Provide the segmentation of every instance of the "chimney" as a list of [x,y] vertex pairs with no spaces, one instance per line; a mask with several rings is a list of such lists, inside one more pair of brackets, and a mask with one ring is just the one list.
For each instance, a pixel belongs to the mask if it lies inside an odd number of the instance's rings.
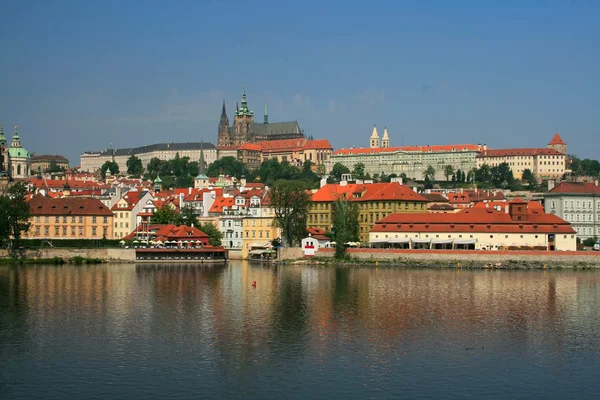
[[[550,179],[547,181],[548,191],[551,191],[555,186],[555,180],[551,179]],[[596,182],[597,184],[597,181]]]
[[509,205],[505,205],[505,213],[508,214],[509,214]]
[[594,184],[597,188],[599,185],[599,180],[597,179],[594,181]]
[[486,151],[487,149],[487,144],[484,144],[483,146],[483,150]]
[[192,191],[192,187],[189,187],[188,190],[188,195],[191,195]]
[[322,178],[320,181],[320,188],[324,187],[327,183],[327,179],[326,178]]

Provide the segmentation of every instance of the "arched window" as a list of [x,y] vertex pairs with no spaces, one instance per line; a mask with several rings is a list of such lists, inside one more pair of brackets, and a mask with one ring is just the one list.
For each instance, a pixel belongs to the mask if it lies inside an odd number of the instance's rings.
[[20,176],[21,174],[21,165],[17,165],[17,176]]

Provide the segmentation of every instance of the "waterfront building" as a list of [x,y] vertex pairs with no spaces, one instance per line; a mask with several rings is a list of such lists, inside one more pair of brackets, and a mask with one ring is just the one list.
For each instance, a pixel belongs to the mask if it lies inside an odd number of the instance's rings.
[[263,123],[258,123],[254,121],[254,112],[249,109],[245,88],[244,88],[241,101],[241,108],[237,103],[232,127],[229,124],[229,120],[226,110],[225,102],[223,102],[222,111],[218,131],[218,146],[239,146],[248,143],[254,143],[265,140],[284,139],[299,139],[304,138],[304,134],[301,130],[297,121],[283,122],[269,122],[267,106],[265,106]]
[[30,161],[30,169],[32,174],[39,174],[43,173],[48,170],[53,163],[58,167],[62,168],[66,171],[69,167],[69,160],[61,155],[32,155]]
[[241,257],[244,259],[249,258],[250,252],[254,249],[266,249],[271,247],[271,242],[275,239],[281,238],[281,229],[276,226],[275,219],[275,211],[273,206],[272,206],[267,192],[261,200],[260,207],[253,207],[249,209],[250,214],[245,217],[243,221],[242,234],[242,246]]
[[427,213],[427,199],[398,182],[361,184],[342,182],[338,184],[326,184],[311,195],[311,204],[309,205],[307,226],[321,229],[326,232],[331,232],[333,225],[333,213],[335,202],[339,200],[346,200],[357,205],[359,213],[358,219],[359,223],[359,237],[362,242],[368,242],[370,230],[378,220],[392,213]]
[[557,131],[553,138],[548,144],[546,148],[531,148],[489,149],[485,146],[477,157],[477,169],[485,164],[491,167],[497,166],[503,163],[507,163],[510,167],[513,173],[514,178],[521,179],[524,170],[529,169],[539,180],[550,179],[561,179],[566,170],[567,150],[567,146],[560,136]]
[[381,142],[376,127],[374,127],[369,142],[369,148],[358,148],[340,149],[332,153],[331,158],[326,162],[327,172],[331,171],[334,164],[339,163],[352,170],[357,163],[362,163],[365,167],[365,172],[371,175],[378,174],[395,174],[399,176],[404,173],[408,178],[420,180],[424,179],[424,173],[430,165],[435,171],[435,180],[445,180],[444,169],[446,165],[451,165],[455,171],[459,169],[465,173],[476,167],[476,157],[481,150],[481,146],[470,144],[465,144],[426,146],[408,146],[392,147],[387,129],[385,129]]
[[201,151],[204,155],[205,161],[205,165],[210,165],[218,158],[217,149],[212,143],[198,142],[177,143],[171,142],[143,146],[134,148],[112,149],[108,149],[101,151],[88,151],[81,154],[81,171],[92,172],[99,171],[104,163],[108,161],[113,161],[117,163],[119,167],[119,171],[127,171],[127,161],[133,154],[140,159],[145,169],[152,158],[157,158],[164,161],[175,159],[177,154],[181,157],[189,157],[190,161],[196,161],[200,159]]
[[600,189],[598,180],[592,183],[566,182],[560,183],[548,192],[544,194],[546,212],[551,213],[569,222],[573,227],[577,233],[579,238],[583,240],[590,238],[600,237]]
[[153,242],[160,241],[163,245],[166,242],[174,242],[181,247],[185,247],[198,244],[204,246],[209,244],[209,239],[208,235],[197,228],[184,225],[179,226],[170,224],[151,224],[148,219],[139,225],[129,234],[122,239],[125,240],[135,240]]
[[444,249],[511,250],[547,250],[576,251],[576,232],[569,223],[555,215],[545,213],[540,203],[516,199],[502,204],[483,204],[451,214],[401,214],[395,213],[379,220],[370,232],[369,241],[372,246],[380,247]]
[[35,239],[100,239],[113,237],[113,213],[99,199],[66,197],[55,199],[38,194],[29,201],[31,212],[31,227],[24,237]]
[[127,192],[112,206],[111,210],[114,215],[114,238],[119,239],[129,235],[133,229],[137,226],[138,218],[138,214],[143,211],[143,209],[147,207],[147,203],[152,200],[152,195],[150,191],[138,191],[134,189]]

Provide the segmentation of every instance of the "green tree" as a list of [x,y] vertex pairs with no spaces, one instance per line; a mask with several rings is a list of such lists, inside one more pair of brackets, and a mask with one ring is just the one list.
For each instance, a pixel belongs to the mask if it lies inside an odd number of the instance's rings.
[[522,174],[522,178],[521,180],[528,185],[528,187],[530,190],[534,188],[537,183],[537,180],[535,176],[530,169],[525,169]]
[[3,210],[0,214],[0,235],[3,235],[5,240],[12,236],[12,242],[11,251],[13,255],[18,254],[22,233],[28,231],[31,225],[30,221],[31,215],[30,207],[26,200],[28,192],[26,186],[23,182],[17,182],[8,189],[6,196],[2,196],[3,200],[0,201],[0,205]]
[[305,236],[306,220],[310,198],[302,182],[285,180],[277,180],[270,192],[270,197],[271,203],[275,211],[275,219],[278,225],[281,229],[285,245],[290,246]]
[[64,172],[65,170],[65,168],[60,166],[58,166],[57,162],[54,160],[50,160],[48,168],[44,171],[48,173]]
[[233,176],[239,179],[243,176],[247,177],[250,175],[248,170],[244,164],[239,161],[234,157],[230,156],[225,156],[209,165],[207,172],[207,176],[212,177],[217,177],[220,175],[224,175]]
[[101,170],[101,175],[102,179],[105,179],[107,170],[110,170],[111,174],[115,175],[119,174],[119,168],[118,164],[114,161],[107,161],[102,165]]
[[170,224],[179,225],[181,218],[179,214],[176,210],[169,206],[166,205],[155,211],[151,219],[152,224]]
[[356,179],[363,180],[366,178],[365,173],[365,164],[360,162],[355,164],[353,169],[352,171],[352,175],[353,179]]
[[485,183],[490,182],[491,178],[491,172],[490,168],[487,164],[483,164],[480,168],[474,170],[474,178],[475,182],[480,183]]
[[514,177],[511,169],[507,162],[505,162],[498,165],[499,166],[492,167],[490,171],[491,175],[491,180],[493,184],[497,187],[508,188],[514,184]]
[[349,174],[350,172],[349,168],[340,163],[335,163],[332,168],[332,169],[330,173],[331,177],[333,177],[335,181],[340,181],[343,174]]
[[183,225],[199,227],[199,223],[196,216],[196,210],[192,205],[188,204],[181,208],[179,215],[178,225]]
[[209,244],[212,246],[222,246],[222,240],[223,236],[219,229],[211,222],[208,222],[199,226],[198,225],[198,229],[205,233],[209,236]]
[[430,165],[428,165],[428,166],[424,172],[423,171],[423,176],[425,181],[431,181],[435,180],[435,177],[436,171],[434,167]]
[[128,159],[126,163],[127,169],[127,173],[131,175],[138,176],[138,177],[142,175],[144,170],[142,163],[140,159],[134,155],[131,155],[129,159]]
[[358,241],[358,234],[359,230],[358,221],[359,211],[357,205],[343,199],[339,199],[334,203],[333,214],[333,224],[334,238],[336,245],[335,257],[339,259],[345,258],[345,252],[348,247],[346,243],[353,241]]
[[452,165],[445,165],[444,168],[444,175],[447,181],[449,181],[451,176],[455,173],[454,168]]

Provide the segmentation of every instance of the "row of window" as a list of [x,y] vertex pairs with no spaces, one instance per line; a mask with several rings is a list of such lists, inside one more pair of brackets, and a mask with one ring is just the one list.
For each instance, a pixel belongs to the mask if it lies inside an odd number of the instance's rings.
[[[463,238],[463,234],[459,234],[458,233],[457,238]],[[392,238],[391,235],[385,234],[385,238]],[[425,234],[423,238],[430,238],[429,234]],[[448,233],[447,238],[453,238],[453,235],[449,234]],[[508,239],[510,235],[506,234],[505,233],[504,238]],[[413,238],[419,238],[419,234],[415,234]],[[405,233],[404,238],[409,238],[409,235]],[[440,235],[436,233],[435,238],[440,238]],[[474,238],[474,235],[470,233],[469,238]],[[379,238],[379,234],[374,234],[375,238]],[[563,235],[564,239],[568,239],[568,235]],[[495,235],[494,235],[490,235],[490,238],[494,239]],[[520,238],[522,239],[525,237],[521,233]],[[536,239],[540,237],[536,233],[535,237]],[[394,238],[398,238],[400,237],[396,234]],[[571,239],[574,239],[574,235],[571,235]],[[433,234],[432,236],[431,234],[431,238],[434,238]],[[503,235],[498,235],[499,237]]]
[[[54,236],[61,236],[61,231],[63,236],[83,236],[84,232],[84,228],[80,226],[78,227],[64,227],[54,227]],[[36,225],[35,230],[35,235],[40,237],[41,233],[42,227]],[[44,235],[46,236],[50,235],[50,227],[46,226],[43,227]],[[108,237],[108,228],[104,227],[102,228],[103,236]],[[97,227],[93,226],[92,229],[92,236],[96,236],[97,232]]]
[[115,222],[115,228],[129,228],[129,222],[125,222],[125,227],[123,222]]
[[[256,226],[256,219],[246,219],[245,222],[246,222],[245,225],[246,227],[250,226],[250,220],[252,221],[251,226]],[[268,227],[271,226],[271,222],[270,220],[266,220],[265,225],[266,226]],[[263,225],[263,221],[262,219],[258,219],[259,223],[258,226],[262,227]]]
[[[79,223],[83,223],[84,217],[82,216],[54,216],[54,223],[60,223],[62,218],[62,223],[67,223],[68,219],[72,223],[76,223],[76,221]],[[41,216],[35,216],[35,223],[41,223]],[[44,216],[44,223],[50,223],[50,216]],[[97,217],[93,215],[92,219],[92,223],[97,223]],[[108,223],[108,217],[104,215],[103,219],[103,223]]]
[[[257,236],[260,238],[270,238],[270,233],[269,231],[265,231],[263,237],[263,231],[258,231],[259,235]],[[250,232],[252,238],[256,238],[256,231],[252,230],[254,231],[246,231],[246,238],[249,238],[250,236]]]

